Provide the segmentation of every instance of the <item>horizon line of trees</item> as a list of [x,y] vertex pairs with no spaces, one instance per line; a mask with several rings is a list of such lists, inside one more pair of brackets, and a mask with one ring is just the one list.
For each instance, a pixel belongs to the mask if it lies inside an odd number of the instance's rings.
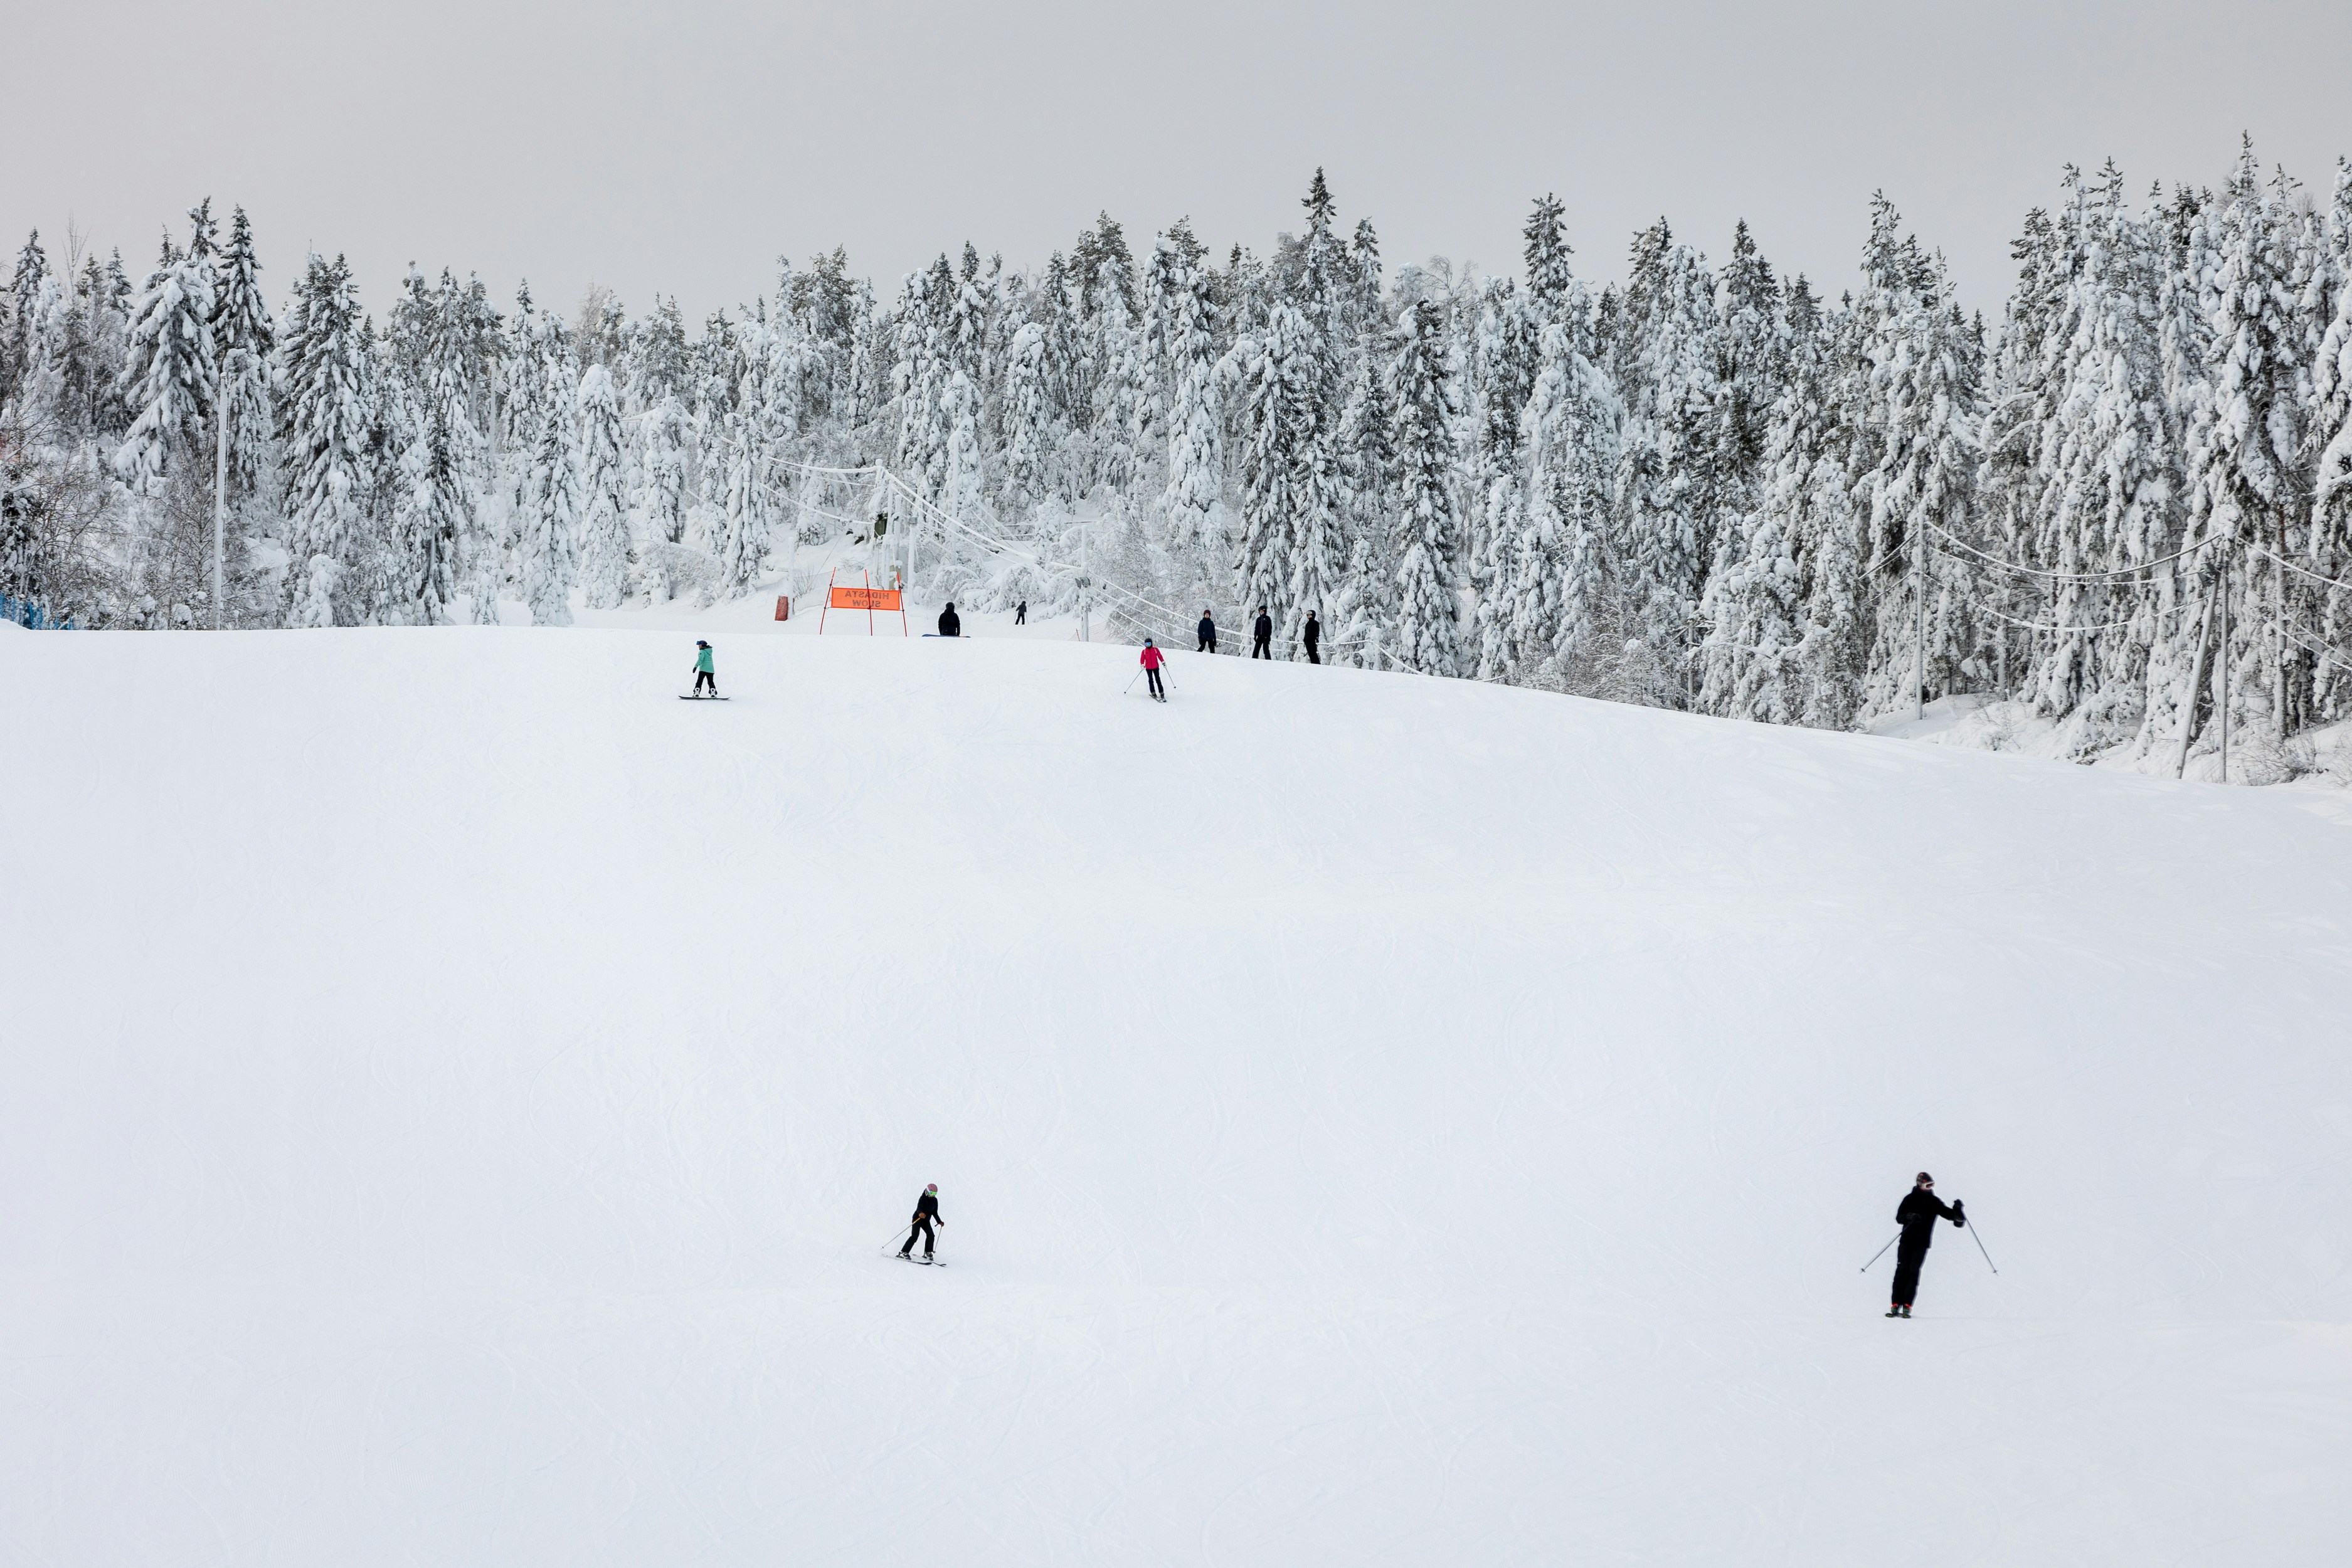
[[[2142,754],[2199,736],[2222,702],[2242,731],[2285,741],[2352,708],[2352,161],[2323,203],[2244,148],[2222,188],[2155,188],[2136,206],[2117,169],[2065,169],[2057,200],[2022,221],[2016,287],[1993,325],[1954,300],[1945,266],[1874,196],[1857,286],[1833,300],[1774,270],[1742,222],[1718,266],[1658,221],[1633,237],[1625,280],[1595,289],[1576,275],[1558,200],[1533,204],[1518,278],[1483,278],[1438,259],[1386,269],[1370,218],[1347,227],[1318,170],[1297,234],[1215,258],[1180,219],[1140,253],[1107,214],[1032,272],[965,247],[904,278],[887,305],[838,248],[691,331],[671,298],[634,317],[594,287],[569,321],[520,291],[502,312],[478,280],[411,269],[381,325],[362,308],[346,262],[311,255],[273,312],[243,210],[222,234],[206,200],[135,286],[121,258],[24,245],[0,312],[0,594],[89,626],[333,626],[494,621],[506,597],[548,626],[588,606],[748,594],[795,542],[839,535],[849,517],[910,521],[895,489],[816,470],[888,464],[929,503],[1049,559],[1074,560],[1085,528],[1096,577],[1145,600],[1271,610],[1287,646],[1312,608],[1340,661],[1518,684],[1774,722],[1845,729],[1948,692],[2009,696],[2061,722],[2068,755]],[[957,598],[1066,607],[1076,590],[1014,555],[934,563]],[[209,601],[215,492],[234,518],[227,603]]]

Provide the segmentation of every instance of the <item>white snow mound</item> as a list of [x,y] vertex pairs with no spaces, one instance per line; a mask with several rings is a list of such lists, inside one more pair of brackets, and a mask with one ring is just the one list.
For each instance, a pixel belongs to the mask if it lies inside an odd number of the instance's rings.
[[[646,632],[457,629],[236,636],[68,634],[7,638],[0,661],[10,894],[0,915],[0,1563],[1119,1563],[2322,1564],[2352,1531],[2352,831],[2291,797],[1639,710],[1464,683],[1178,656],[1165,708],[1126,694],[1133,650],[1034,642],[743,637],[718,650],[725,703],[686,704],[690,644]],[[1938,1231],[1913,1322],[1885,1320],[1893,1206],[1923,1167],[1983,1226]],[[925,1181],[941,1186],[943,1269],[883,1257]]]

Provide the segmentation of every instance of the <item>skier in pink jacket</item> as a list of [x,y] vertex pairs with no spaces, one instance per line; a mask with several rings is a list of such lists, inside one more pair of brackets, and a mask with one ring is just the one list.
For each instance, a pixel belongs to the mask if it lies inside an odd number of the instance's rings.
[[1147,638],[1141,651],[1140,661],[1148,678],[1150,690],[1154,699],[1164,702],[1166,698],[1160,672],[1165,658],[1150,638]]

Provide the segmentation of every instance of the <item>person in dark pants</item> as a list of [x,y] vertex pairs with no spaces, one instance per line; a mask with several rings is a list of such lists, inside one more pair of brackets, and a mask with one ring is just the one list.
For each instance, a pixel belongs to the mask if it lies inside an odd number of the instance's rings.
[[1302,635],[1303,643],[1306,655],[1310,664],[1319,665],[1319,652],[1320,627],[1315,612],[1311,610],[1307,614]]
[[1166,699],[1160,673],[1164,657],[1150,638],[1146,638],[1140,656],[1140,662],[1147,676],[1150,693],[1154,699],[1164,702]]
[[1253,643],[1251,658],[1271,659],[1270,645],[1274,628],[1273,623],[1265,606],[1261,605],[1253,626]]
[[1025,626],[1026,609],[1025,599],[1019,602],[1016,606],[1015,626]]
[[934,1223],[943,1228],[944,1220],[940,1216],[936,1184],[927,1185],[916,1206],[912,1218],[910,1233],[898,1256],[902,1258],[910,1258],[916,1238],[919,1235],[924,1243],[924,1256],[927,1260],[933,1257],[935,1237],[932,1227]]
[[698,652],[695,668],[694,694],[699,696],[707,682],[711,696],[717,697],[713,652],[708,641],[697,640]]
[[1947,1207],[1935,1194],[1933,1178],[1924,1171],[1917,1175],[1915,1188],[1901,1200],[1895,1216],[1902,1230],[1897,1247],[1889,1317],[1909,1318],[1924,1261],[1932,1241],[1934,1225],[1938,1218],[1948,1218],[1957,1227],[1966,1225],[1963,1205],[1958,1201]]
[[949,602],[938,620],[938,630],[940,637],[961,637],[961,623],[953,603]]
[[1215,651],[1216,630],[1210,612],[1205,608],[1196,628],[1198,639],[1198,652],[1212,653]]

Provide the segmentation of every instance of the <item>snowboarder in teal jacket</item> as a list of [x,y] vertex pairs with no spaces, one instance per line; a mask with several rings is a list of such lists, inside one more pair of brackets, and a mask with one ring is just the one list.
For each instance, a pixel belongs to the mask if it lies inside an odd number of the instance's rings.
[[697,646],[698,650],[695,667],[696,673],[694,694],[699,696],[707,682],[712,698],[718,696],[713,655],[710,645],[706,641],[698,640]]

